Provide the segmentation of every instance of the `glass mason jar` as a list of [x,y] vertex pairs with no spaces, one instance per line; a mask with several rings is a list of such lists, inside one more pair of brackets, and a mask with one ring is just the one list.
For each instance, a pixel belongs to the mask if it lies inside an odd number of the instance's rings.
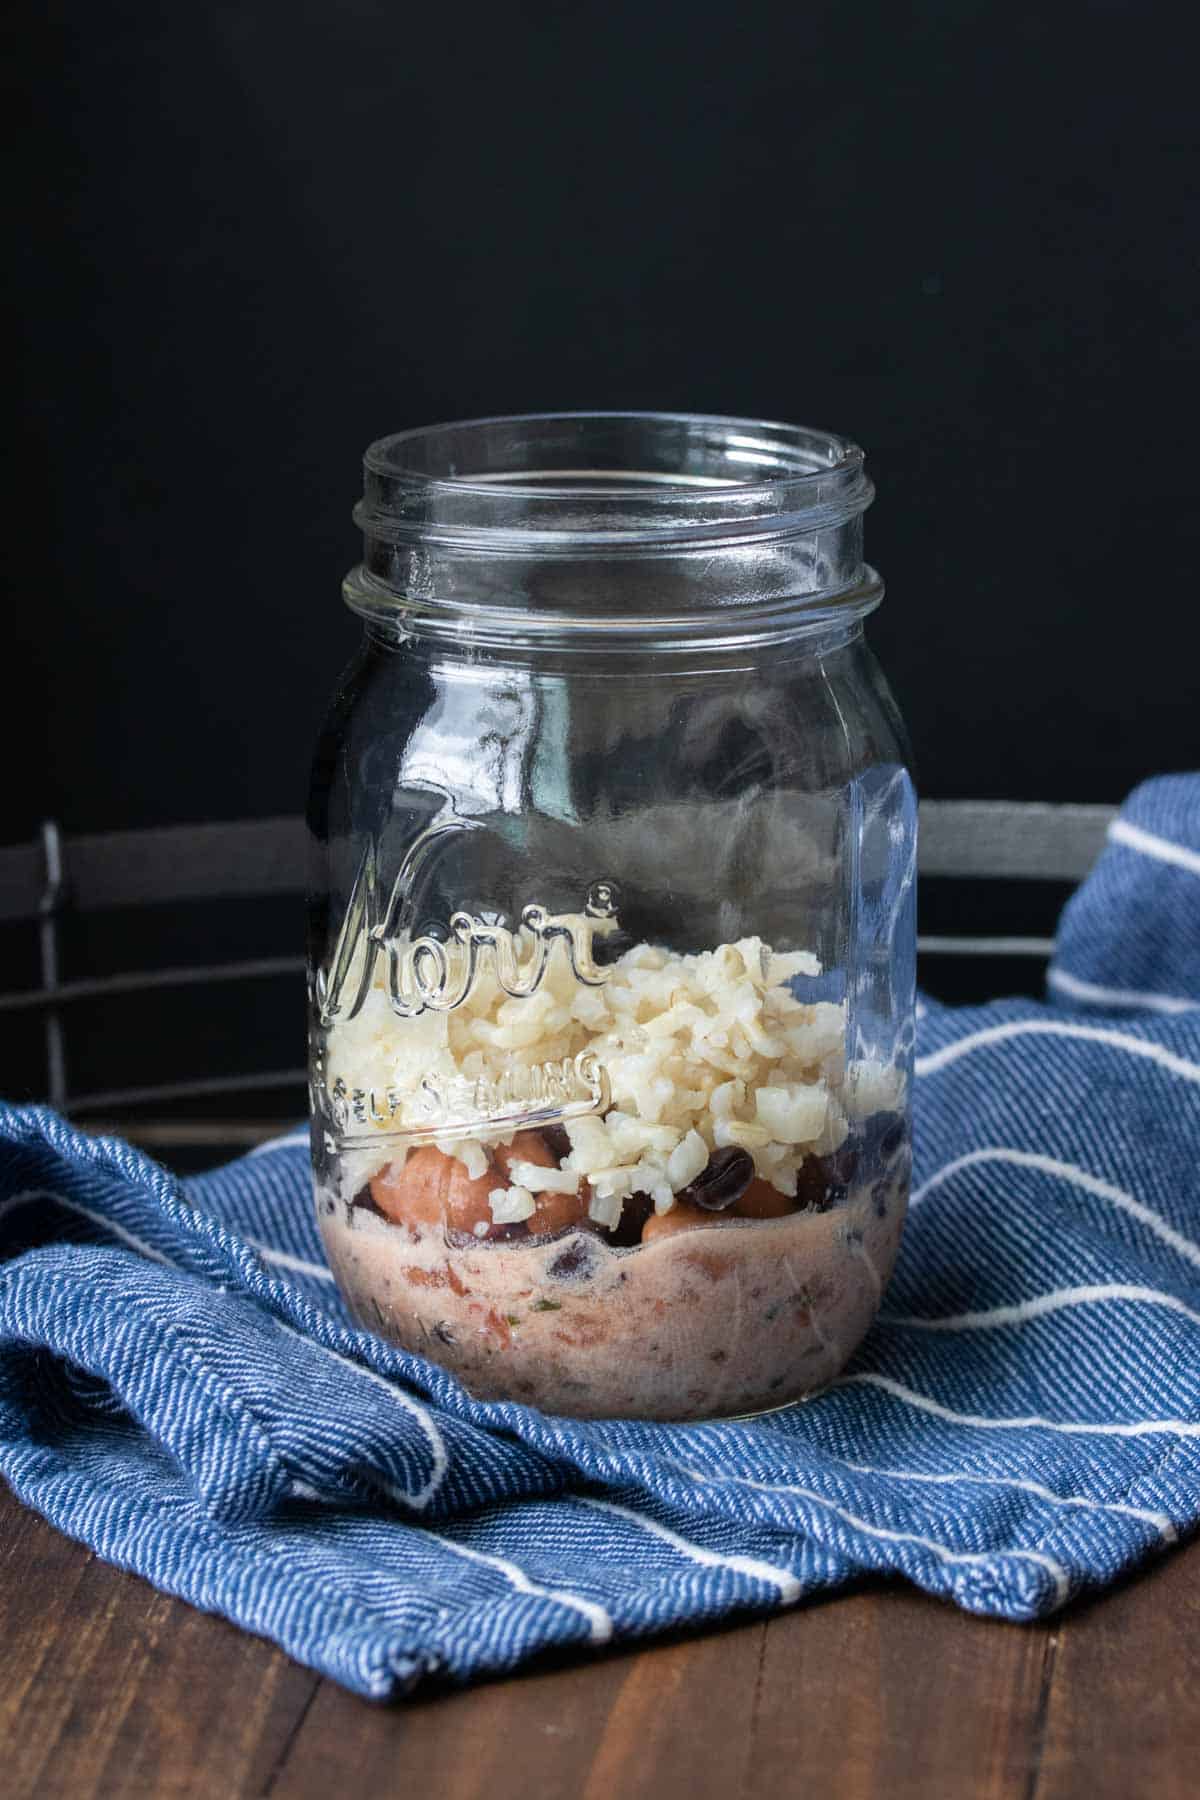
[[454,1372],[475,1397],[512,1399],[568,1415],[684,1419],[748,1413],[789,1402],[833,1378],[868,1329],[895,1260],[907,1199],[914,990],[915,803],[899,715],[862,632],[883,588],[861,556],[862,515],[873,494],[859,449],[842,438],[785,425],[689,415],[583,413],[481,420],[404,433],[375,443],[365,455],[364,558],[344,587],[366,630],[320,737],[312,791],[311,1092],[316,1209],[332,1272],[360,1323]]

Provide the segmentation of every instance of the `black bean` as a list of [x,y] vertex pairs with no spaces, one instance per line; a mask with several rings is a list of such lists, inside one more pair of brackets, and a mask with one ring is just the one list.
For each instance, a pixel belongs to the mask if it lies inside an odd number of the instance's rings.
[[857,1172],[860,1159],[860,1154],[853,1139],[847,1139],[839,1150],[820,1159],[827,1180],[831,1186],[845,1188],[852,1182]]
[[720,1211],[734,1204],[745,1192],[756,1174],[753,1159],[745,1149],[737,1146],[730,1146],[713,1152],[704,1170],[676,1196],[677,1200],[691,1202],[705,1210]]
[[905,1126],[902,1120],[896,1119],[890,1129],[885,1133],[880,1142],[880,1155],[885,1162],[889,1162],[897,1155],[905,1140]]
[[605,1234],[606,1240],[613,1248],[628,1248],[640,1243],[643,1228],[653,1209],[653,1203],[649,1194],[638,1191],[624,1199],[620,1221],[616,1227]]
[[549,1152],[560,1162],[570,1153],[571,1143],[566,1129],[561,1124],[551,1124],[541,1128],[541,1135]]
[[350,1209],[356,1208],[376,1213],[381,1217],[386,1217],[376,1205],[369,1184],[366,1184],[355,1194],[349,1204]]
[[586,1239],[579,1237],[567,1245],[547,1266],[547,1274],[553,1279],[567,1282],[588,1280],[593,1273],[596,1263],[596,1254]]
[[886,1161],[896,1154],[905,1136],[905,1122],[901,1116],[893,1112],[879,1111],[869,1116],[859,1128],[864,1152],[869,1157]]
[[832,1204],[831,1185],[835,1192],[839,1184],[830,1182],[829,1173],[825,1166],[826,1159],[810,1155],[804,1158],[798,1170],[796,1200],[798,1210],[825,1211]]

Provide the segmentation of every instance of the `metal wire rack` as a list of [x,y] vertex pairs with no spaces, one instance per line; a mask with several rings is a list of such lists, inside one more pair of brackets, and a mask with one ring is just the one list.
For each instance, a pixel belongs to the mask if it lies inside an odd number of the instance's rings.
[[[43,824],[39,840],[0,850],[0,923],[35,922],[39,940],[40,986],[0,996],[0,1014],[39,1014],[44,1036],[45,1096],[57,1110],[84,1121],[127,1108],[259,1092],[296,1093],[298,1109],[306,1075],[302,1069],[275,1069],[89,1092],[72,1092],[69,1084],[68,1027],[73,1007],[81,1000],[303,973],[301,956],[264,957],[121,973],[63,982],[61,933],[67,918],[106,910],[219,899],[256,899],[302,894],[306,883],[306,838],[303,818],[288,816],[249,821],[173,827],[66,838],[52,820]],[[1089,872],[1117,810],[1103,805],[926,801],[920,808],[919,875],[976,881],[1002,879],[1076,882]],[[941,957],[1014,956],[1047,959],[1054,945],[1047,936],[923,935],[917,943],[923,955]],[[156,1144],[251,1141],[278,1127],[195,1121],[138,1124],[139,1141]]]

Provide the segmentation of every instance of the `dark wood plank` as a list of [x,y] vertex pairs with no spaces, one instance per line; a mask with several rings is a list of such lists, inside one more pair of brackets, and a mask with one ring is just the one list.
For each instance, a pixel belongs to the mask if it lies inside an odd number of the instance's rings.
[[589,1671],[557,1669],[360,1718],[347,1696],[325,1685],[293,1742],[271,1800],[314,1800],[335,1790],[347,1767],[345,1745],[353,1739],[355,1775],[376,1800],[414,1792],[451,1800],[512,1800],[520,1796],[636,1800],[827,1793],[848,1800],[874,1795],[927,1800],[1024,1799],[1031,1779],[1049,1632],[976,1622],[907,1589],[862,1593],[714,1635],[607,1656]]
[[685,1793],[735,1796],[743,1792],[764,1626],[758,1622],[735,1630],[571,1664],[368,1713],[346,1693],[325,1683],[298,1732],[271,1794],[271,1800],[322,1800],[339,1789],[351,1765],[362,1791],[377,1800],[422,1794],[432,1800],[610,1800],[639,1800]]
[[145,1582],[112,1570],[18,1505],[6,1489],[0,1488],[0,1789],[8,1800],[37,1800],[68,1793],[73,1799],[258,1794],[266,1789],[319,1680],[266,1643],[159,1593]]
[[1064,1620],[1047,1704],[1039,1776],[1030,1800],[1127,1800],[1144,1794],[1158,1800],[1193,1800],[1200,1791],[1200,1546],[1199,1542]]
[[874,1590],[779,1618],[767,1634],[755,1743],[747,1794],[828,1793],[850,1800],[874,1796],[905,1800],[1024,1800],[1035,1765],[1042,1694],[1051,1630],[971,1618],[910,1588]]

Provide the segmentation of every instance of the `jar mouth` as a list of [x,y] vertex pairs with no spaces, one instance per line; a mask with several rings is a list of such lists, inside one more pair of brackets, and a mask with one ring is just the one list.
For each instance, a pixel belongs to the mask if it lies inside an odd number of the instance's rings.
[[441,424],[389,435],[370,445],[364,457],[364,495],[353,514],[365,537],[364,561],[346,584],[347,603],[376,622],[400,613],[409,628],[431,635],[450,627],[481,642],[508,642],[514,633],[605,636],[639,630],[709,635],[736,613],[741,634],[758,635],[752,614],[856,603],[860,613],[878,601],[878,584],[861,560],[861,516],[874,495],[860,448],[845,436],[784,423],[718,415],[651,412],[564,412],[502,416]]
[[873,498],[860,447],[844,436],[783,423],[717,415],[647,412],[566,412],[501,416],[440,424],[390,435],[370,444],[364,456],[365,490],[355,516],[363,530],[403,530],[410,521],[428,532],[461,530],[571,538],[643,538],[648,542],[713,528],[753,529],[800,514],[857,513]]

